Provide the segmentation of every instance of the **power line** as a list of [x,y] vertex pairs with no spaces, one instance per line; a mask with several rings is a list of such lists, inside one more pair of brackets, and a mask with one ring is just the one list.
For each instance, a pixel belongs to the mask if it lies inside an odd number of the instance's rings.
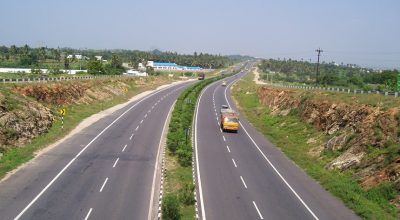
[[316,50],[315,50],[318,54],[317,66],[316,73],[316,82],[318,85],[319,81],[319,69],[320,55],[322,51],[323,53],[323,50],[319,48]]

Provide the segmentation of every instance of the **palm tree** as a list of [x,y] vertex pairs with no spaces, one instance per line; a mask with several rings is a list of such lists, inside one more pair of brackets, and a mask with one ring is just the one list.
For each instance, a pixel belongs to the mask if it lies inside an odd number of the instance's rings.
[[18,52],[18,48],[14,45],[13,44],[10,48],[10,55],[15,59]]
[[23,56],[24,55],[28,55],[30,51],[30,47],[26,44],[25,44],[22,49]]

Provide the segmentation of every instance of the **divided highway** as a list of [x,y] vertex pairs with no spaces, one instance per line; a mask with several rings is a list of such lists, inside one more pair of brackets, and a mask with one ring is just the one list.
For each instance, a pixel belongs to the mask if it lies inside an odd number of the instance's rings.
[[[240,119],[240,127],[238,133],[224,133],[219,126],[219,110],[222,105],[227,105],[236,110],[235,106],[230,98],[229,91],[234,82],[245,75],[248,71],[244,71],[239,74],[228,79],[226,87],[221,86],[221,82],[216,82],[205,88],[200,96],[194,124],[194,138],[196,158],[197,190],[200,218],[216,220],[225,219],[316,219],[359,219],[356,215],[339,201],[327,192],[317,183],[308,176],[252,127],[242,115]],[[251,68],[251,64],[247,64],[247,69]]]
[[[174,102],[182,91],[194,81],[171,86],[154,92],[138,100],[102,119],[55,147],[42,154],[31,163],[0,184],[0,219],[94,219],[148,219],[152,190],[154,183],[156,161],[159,150],[161,134],[169,112]],[[154,198],[154,202],[158,204],[158,198]]]

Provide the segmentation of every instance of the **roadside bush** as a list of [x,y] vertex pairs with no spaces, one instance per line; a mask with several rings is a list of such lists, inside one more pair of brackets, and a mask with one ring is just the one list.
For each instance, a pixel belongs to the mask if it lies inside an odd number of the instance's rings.
[[191,165],[192,153],[192,149],[187,146],[181,146],[176,152],[176,153],[178,157],[178,161],[181,166],[186,167]]
[[193,205],[195,203],[194,192],[195,186],[191,183],[186,183],[182,189],[181,187],[179,194],[179,198],[182,203],[186,205]]
[[191,72],[185,72],[184,75],[188,77],[194,76],[193,75],[193,73]]
[[178,198],[175,194],[166,194],[164,198],[164,200],[162,204],[162,215],[163,219],[168,220],[178,220],[181,218],[180,209]]
[[169,132],[167,136],[167,145],[169,150],[172,155],[174,155],[178,147],[179,143],[179,138],[178,133],[174,132]]

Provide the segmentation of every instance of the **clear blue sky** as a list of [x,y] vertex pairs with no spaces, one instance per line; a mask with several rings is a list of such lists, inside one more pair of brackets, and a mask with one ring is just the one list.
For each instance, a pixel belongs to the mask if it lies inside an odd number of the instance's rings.
[[0,45],[22,45],[27,44],[34,47],[40,46],[103,49],[127,49],[175,51],[181,53],[205,52],[216,54],[238,54],[269,58],[290,58],[316,61],[316,50],[319,46],[323,49],[322,60],[328,62],[332,61],[357,64],[370,67],[400,68],[400,0],[394,0],[233,0],[70,0],[66,1],[52,0],[1,0],[0,5]]

